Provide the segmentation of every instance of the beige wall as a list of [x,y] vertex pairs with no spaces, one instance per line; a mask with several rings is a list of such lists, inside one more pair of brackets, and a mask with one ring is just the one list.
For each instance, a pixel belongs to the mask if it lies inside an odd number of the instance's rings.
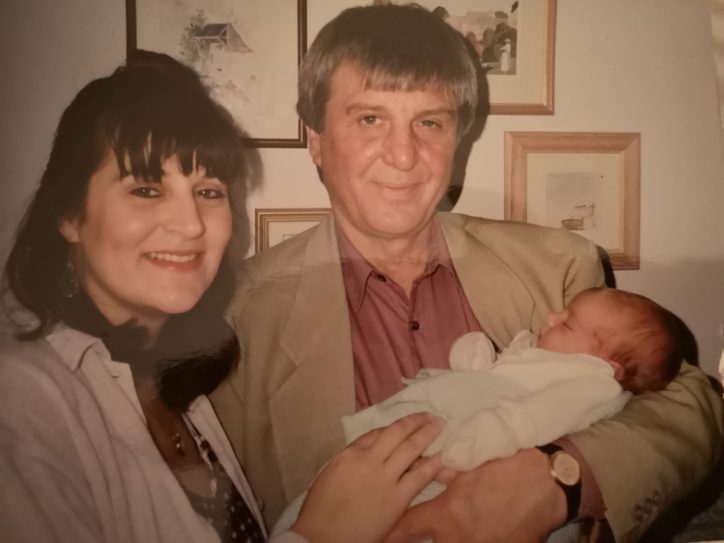
[[[508,130],[577,131],[633,131],[642,133],[641,270],[616,272],[619,286],[646,294],[668,307],[684,319],[697,336],[703,368],[713,375],[724,341],[724,167],[721,154],[719,120],[708,0],[558,0],[555,116],[493,116],[471,154],[465,187],[456,211],[496,218],[503,217],[503,132]],[[59,114],[81,85],[93,77],[106,73],[123,60],[125,43],[123,0],[8,0],[0,8],[0,33],[3,44],[0,68],[4,74],[0,144],[0,258],[4,257],[16,223],[43,166]],[[264,186],[250,198],[249,207],[322,207],[329,204],[305,150],[261,150],[265,173]],[[338,5],[334,0],[308,0],[310,34]]]

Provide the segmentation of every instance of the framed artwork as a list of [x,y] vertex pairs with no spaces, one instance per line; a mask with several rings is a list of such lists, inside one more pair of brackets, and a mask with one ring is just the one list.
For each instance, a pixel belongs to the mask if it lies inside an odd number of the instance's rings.
[[[416,2],[438,14],[469,41],[481,66],[485,70],[490,90],[491,114],[552,114],[554,107],[554,57],[556,10],[556,0],[416,0]],[[309,0],[309,37],[310,43],[324,24],[346,8],[365,3],[353,0],[340,0],[333,2],[323,2],[319,0]]]
[[568,229],[587,238],[607,251],[613,269],[639,269],[640,209],[640,133],[555,132],[505,132],[505,219]]
[[298,66],[306,50],[306,0],[217,0],[213,2],[202,0],[126,0],[127,20],[127,53],[139,48],[166,53],[196,69],[216,100],[229,110],[248,135],[247,144],[252,147],[306,147],[306,137],[302,123],[295,112]]
[[277,208],[269,209],[257,208],[255,212],[255,251],[258,253],[316,225],[326,217],[331,212],[329,208]]

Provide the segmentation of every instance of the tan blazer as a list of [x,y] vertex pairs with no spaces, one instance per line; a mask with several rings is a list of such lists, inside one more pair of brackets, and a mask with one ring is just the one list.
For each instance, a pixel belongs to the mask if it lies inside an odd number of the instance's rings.
[[[340,416],[354,413],[355,401],[349,318],[333,222],[331,218],[308,231],[249,260],[227,316],[241,339],[245,357],[238,371],[212,395],[212,401],[253,486],[264,503],[267,522],[273,523],[289,501],[306,488],[322,465],[343,446]],[[616,534],[639,534],[652,519],[651,515],[700,481],[719,453],[721,426],[720,399],[705,390],[710,388],[700,371],[687,367],[675,384],[665,392],[645,395],[609,422],[598,424],[572,438],[591,465],[609,508],[609,520]],[[604,283],[596,247],[582,238],[562,230],[448,214],[438,214],[452,259],[473,311],[484,330],[499,347],[506,346],[520,329],[538,330],[549,310],[561,310],[579,290]]]

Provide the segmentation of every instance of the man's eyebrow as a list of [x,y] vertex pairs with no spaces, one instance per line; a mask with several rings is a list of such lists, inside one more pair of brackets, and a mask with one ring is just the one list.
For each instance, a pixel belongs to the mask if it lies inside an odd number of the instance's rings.
[[346,113],[352,113],[363,110],[366,111],[378,112],[387,110],[382,106],[367,103],[363,102],[356,102],[349,105],[345,108]]
[[426,110],[421,111],[417,116],[436,115],[441,115],[456,116],[456,110],[452,108],[446,107],[437,108]]
[[[345,109],[345,113],[354,113],[359,111],[380,112],[387,111],[387,107],[383,106],[361,102],[356,102],[349,105]],[[434,115],[446,115],[452,117],[456,116],[456,109],[444,106],[442,107],[423,110],[416,114],[415,117]]]

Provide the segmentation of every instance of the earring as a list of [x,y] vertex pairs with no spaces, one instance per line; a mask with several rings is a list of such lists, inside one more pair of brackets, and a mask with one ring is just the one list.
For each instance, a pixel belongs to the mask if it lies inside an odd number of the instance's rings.
[[65,298],[70,299],[77,295],[79,291],[79,285],[76,273],[70,255],[67,260],[65,268],[59,280],[59,287],[61,292]]

